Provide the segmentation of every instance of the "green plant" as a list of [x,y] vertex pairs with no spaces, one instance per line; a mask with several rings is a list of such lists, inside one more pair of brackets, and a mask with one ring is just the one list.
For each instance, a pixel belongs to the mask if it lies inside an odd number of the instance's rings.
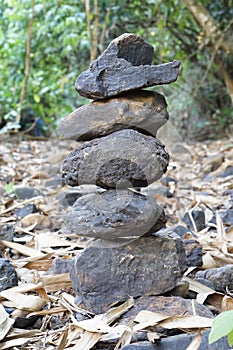
[[231,310],[223,312],[216,317],[213,322],[210,334],[209,335],[209,344],[211,344],[223,337],[227,335],[228,337],[228,342],[229,346],[233,346],[233,310]]
[[15,189],[14,184],[15,183],[11,182],[5,185],[5,189],[6,193],[11,194],[13,193],[17,199],[18,197],[18,196]]

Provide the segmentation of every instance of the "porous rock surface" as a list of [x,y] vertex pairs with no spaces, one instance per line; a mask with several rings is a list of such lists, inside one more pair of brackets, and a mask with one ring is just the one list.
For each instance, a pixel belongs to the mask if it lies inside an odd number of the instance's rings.
[[68,185],[73,186],[77,186],[83,184],[93,184],[107,189],[112,188],[144,187],[160,178],[166,171],[168,165],[169,157],[168,153],[164,150],[164,145],[156,138],[142,134],[135,130],[129,129],[115,132],[105,137],[89,141],[84,142],[78,146],[75,150],[68,154],[64,160],[61,167],[61,172],[62,176]]
[[146,42],[138,35],[125,33],[111,42],[107,48],[98,59],[93,62],[88,70],[80,74],[75,83],[75,87],[79,94],[91,99],[100,99],[110,97],[127,91],[136,90],[155,85],[168,84],[176,80],[179,72],[180,62],[175,61],[159,65],[151,65],[154,51],[152,46]]
[[100,239],[117,243],[127,243],[127,241],[137,239],[143,235],[153,233],[165,226],[166,219],[162,209],[153,197],[147,197],[143,195],[137,194],[129,190],[109,190],[102,193],[96,193],[85,195],[80,198],[76,201],[66,219],[66,225],[69,230],[81,236],[85,236]]
[[96,100],[79,108],[74,111],[61,122],[58,128],[58,133],[65,138],[78,141],[86,141],[91,139],[108,135],[116,131],[129,128],[133,129],[142,130],[146,133],[156,136],[157,130],[168,121],[167,105],[164,96],[156,92],[143,90],[129,93],[116,97],[110,98],[106,100]]
[[97,248],[90,245],[75,258],[73,268],[71,271],[71,277],[73,289],[78,297],[77,302],[83,303],[84,306],[96,313],[104,312],[115,302],[127,300],[129,296],[136,297],[144,295],[158,295],[167,292],[175,287],[187,267],[185,251],[181,239],[175,239],[168,237],[159,237],[149,236],[147,237],[142,237],[135,241],[123,246],[111,248]]

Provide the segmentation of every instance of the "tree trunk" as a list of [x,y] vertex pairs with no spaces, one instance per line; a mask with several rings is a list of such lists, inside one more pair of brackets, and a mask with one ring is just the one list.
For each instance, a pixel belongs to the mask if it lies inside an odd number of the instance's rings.
[[98,30],[99,32],[99,9],[98,0],[94,0],[94,20],[93,27],[92,29],[91,17],[91,13],[90,0],[86,0],[85,4],[86,8],[86,18],[87,24],[90,40],[90,61],[92,61],[96,58],[98,53],[99,35]]
[[233,52],[232,37],[229,33],[232,31],[233,19],[223,31],[219,29],[218,25],[210,14],[201,4],[196,2],[196,0],[184,0],[184,2],[193,16],[197,23],[204,33],[205,37],[211,46],[218,49],[218,48],[233,56]]
[[21,91],[20,96],[19,104],[18,113],[16,117],[16,123],[20,124],[21,114],[21,110],[23,105],[24,99],[25,101],[27,85],[30,73],[30,62],[31,46],[32,32],[34,17],[34,8],[35,2],[36,1],[32,0],[31,5],[31,17],[28,24],[28,33],[26,46],[26,50],[25,69],[25,73],[24,80]]
[[223,65],[219,57],[218,52],[220,50],[225,52],[229,55],[233,56],[233,51],[232,38],[229,34],[231,30],[233,24],[233,20],[229,22],[229,23],[224,30],[220,30],[217,24],[213,18],[205,8],[194,0],[184,0],[186,5],[204,34],[205,45],[209,46],[212,52],[214,61],[217,63],[220,70],[222,72],[224,81],[228,91],[230,97],[233,105],[233,81],[232,77],[228,74],[227,70]]

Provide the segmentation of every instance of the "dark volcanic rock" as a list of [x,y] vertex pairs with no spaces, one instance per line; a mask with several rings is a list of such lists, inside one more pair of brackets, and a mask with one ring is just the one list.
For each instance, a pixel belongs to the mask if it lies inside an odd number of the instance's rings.
[[[205,228],[205,215],[204,211],[200,210],[193,210],[191,214],[196,226],[197,232],[200,231]],[[194,230],[193,224],[189,215],[189,213],[185,213],[185,214],[182,220],[190,230]]]
[[14,235],[14,226],[12,225],[6,224],[2,224],[4,225],[0,225],[0,240],[13,241]]
[[91,64],[89,69],[81,74],[77,79],[75,83],[76,90],[83,96],[92,99],[100,99],[110,97],[128,91],[140,89],[151,86],[171,83],[177,79],[179,71],[180,61],[175,61],[155,66],[151,65],[153,54],[153,47],[147,43],[138,35],[126,33],[113,40],[100,57]]
[[165,99],[161,94],[151,91],[135,91],[118,97],[105,100],[94,101],[77,109],[61,122],[58,128],[58,133],[63,137],[69,139],[83,141],[90,140],[94,138],[105,136],[119,130],[131,128],[134,129],[142,130],[155,136],[157,131],[168,119],[168,113],[166,109],[167,105]]
[[[196,333],[192,334],[181,334],[162,339],[156,345],[156,346],[151,343],[147,341],[137,343],[128,345],[122,347],[121,350],[178,350],[186,350],[196,335]],[[208,341],[209,331],[202,332],[202,340],[200,346],[197,350],[231,350],[228,344],[227,337],[224,337],[214,343],[209,345]]]
[[198,267],[202,266],[203,263],[202,258],[202,247],[199,243],[199,242],[193,239],[184,239],[183,241],[185,248],[186,253],[188,261],[188,266],[194,266]]
[[37,196],[41,196],[43,195],[41,191],[35,188],[31,187],[25,187],[17,186],[19,187],[15,187],[15,195],[16,195],[18,199],[29,199]]
[[8,260],[1,258],[0,259],[0,291],[6,290],[7,289],[18,285],[18,279],[16,271],[12,265]]
[[126,243],[130,240],[136,239],[143,235],[153,233],[164,227],[166,222],[164,213],[153,197],[149,197],[135,193],[129,190],[109,190],[100,194],[96,193],[90,194],[83,196],[76,201],[71,211],[66,218],[66,224],[69,230],[81,236],[86,236],[113,242],[117,244]]
[[62,192],[57,195],[57,199],[62,206],[65,207],[73,206],[76,201],[76,200],[85,195],[92,193],[100,193],[106,190],[103,189],[95,186],[87,185],[88,186],[76,187],[70,188],[69,190]]
[[186,257],[183,245],[181,239],[174,239],[167,237],[143,237],[127,245],[113,248],[95,248],[90,245],[74,259],[74,265],[71,273],[71,277],[73,288],[78,298],[77,302],[83,303],[91,312],[100,313],[105,311],[114,303],[128,299],[128,296],[136,297],[144,295],[158,295],[174,288],[181,277],[186,268]]
[[23,218],[28,215],[34,213],[38,212],[39,211],[35,205],[36,204],[29,204],[21,208],[17,208],[19,209],[14,210],[14,214],[19,218]]
[[227,289],[229,290],[233,290],[233,264],[228,264],[230,265],[225,265],[224,267],[208,269],[203,271],[199,271],[195,274],[196,278],[200,278],[205,279],[209,281],[214,285],[214,289],[217,291],[225,293]]
[[84,142],[67,156],[63,162],[61,168],[61,173],[67,184],[73,186],[77,186],[83,184],[93,184],[105,188],[117,188],[140,187],[144,187],[160,178],[166,171],[168,164],[169,156],[161,142],[153,137],[140,134],[138,131],[129,129],[116,132],[108,136],[93,140]]

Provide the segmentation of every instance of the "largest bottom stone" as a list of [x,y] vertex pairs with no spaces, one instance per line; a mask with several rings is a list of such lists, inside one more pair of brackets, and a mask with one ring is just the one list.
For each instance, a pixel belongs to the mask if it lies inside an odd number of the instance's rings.
[[115,302],[126,300],[129,296],[136,297],[144,295],[158,295],[168,291],[174,288],[181,277],[186,267],[186,254],[181,240],[168,237],[158,237],[151,236],[147,237],[143,237],[127,245],[113,248],[96,248],[92,246],[87,247],[81,254],[74,259],[71,277],[73,288],[78,297],[78,301],[83,303],[89,310],[96,313],[100,313],[105,311]]

